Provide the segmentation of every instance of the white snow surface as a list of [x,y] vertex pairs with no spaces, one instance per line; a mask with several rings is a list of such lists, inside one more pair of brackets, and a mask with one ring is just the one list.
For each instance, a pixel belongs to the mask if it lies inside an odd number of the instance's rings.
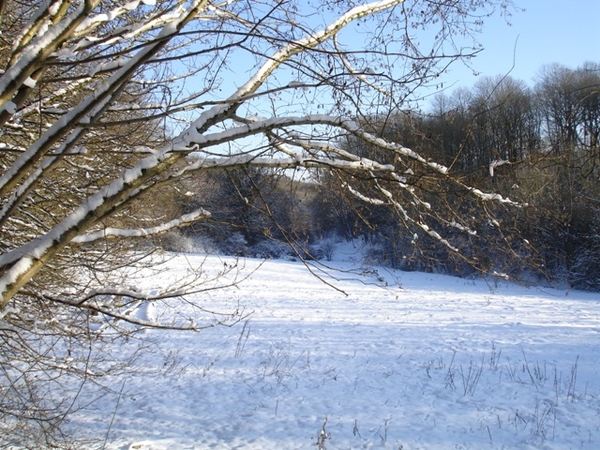
[[[197,296],[195,300],[207,308],[220,311],[234,310],[238,303],[251,315],[234,327],[216,327],[198,333],[146,330],[139,337],[152,349],[130,367],[131,373],[112,382],[116,393],[123,389],[117,404],[113,395],[99,398],[72,416],[69,426],[79,435],[98,438],[85,448],[160,450],[173,449],[318,449],[318,436],[326,419],[324,449],[386,448],[391,449],[534,449],[600,448],[600,294],[513,285],[504,281],[467,280],[432,274],[400,272],[360,264],[359,249],[348,245],[345,255],[340,248],[331,265],[343,271],[331,271],[328,280],[348,295],[335,290],[316,279],[300,262],[267,261],[240,286]],[[216,271],[235,261],[226,258],[186,255],[175,258],[164,280],[154,277],[142,288],[150,290],[188,270],[195,262],[204,261],[203,270]],[[151,305],[137,313],[160,318],[162,313],[158,305]],[[244,271],[249,272],[261,262],[246,259]]]

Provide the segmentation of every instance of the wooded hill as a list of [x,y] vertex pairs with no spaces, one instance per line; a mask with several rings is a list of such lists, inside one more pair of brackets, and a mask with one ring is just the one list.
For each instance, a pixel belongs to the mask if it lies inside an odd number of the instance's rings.
[[[564,281],[579,289],[600,289],[600,64],[587,63],[573,70],[556,64],[542,68],[538,82],[532,87],[510,77],[484,78],[471,89],[462,89],[435,97],[428,112],[394,111],[385,116],[363,118],[364,125],[387,140],[398,142],[449,167],[451,171],[476,188],[500,194],[518,202],[523,206],[503,208],[493,221],[480,220],[482,213],[472,208],[459,192],[428,179],[426,174],[405,173],[406,183],[424,194],[431,208],[423,208],[406,196],[406,208],[421,209],[416,213],[435,216],[436,223],[455,239],[461,239],[468,250],[458,255],[409,221],[404,222],[386,205],[378,206],[361,200],[344,188],[350,180],[368,196],[369,182],[360,185],[360,173],[331,174],[326,169],[298,172],[251,168],[234,170],[185,181],[187,196],[179,196],[183,210],[192,210],[202,205],[213,212],[212,220],[189,228],[181,235],[169,235],[162,239],[168,248],[178,249],[209,245],[225,253],[262,257],[280,257],[290,253],[289,244],[306,257],[323,258],[332,238],[361,238],[371,243],[373,258],[398,269],[435,271],[463,275],[478,271],[505,273],[516,279],[534,277]],[[393,164],[396,156],[347,138],[344,145],[365,157]],[[452,232],[454,213],[473,217],[473,233]],[[380,179],[397,195],[402,195],[394,180]]]

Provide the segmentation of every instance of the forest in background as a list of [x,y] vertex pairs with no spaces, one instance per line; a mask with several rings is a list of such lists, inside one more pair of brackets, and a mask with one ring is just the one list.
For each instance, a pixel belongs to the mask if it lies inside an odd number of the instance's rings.
[[[509,76],[483,78],[474,86],[436,95],[427,112],[398,111],[364,120],[364,127],[389,141],[398,142],[450,168],[451,172],[475,188],[500,194],[520,203],[521,208],[506,207],[491,221],[476,221],[484,202],[476,209],[464,199],[464,193],[439,183],[438,179],[406,169],[403,182],[426,193],[425,202],[435,210],[455,211],[464,217],[473,216],[473,230],[467,233],[452,217],[437,218],[439,229],[448,229],[452,239],[461,241],[462,253],[453,251],[387,206],[363,201],[373,188],[371,179],[361,183],[361,174],[349,171],[333,173],[323,168],[299,171],[250,167],[217,172],[206,172],[185,180],[173,193],[177,207],[186,212],[202,207],[212,211],[212,219],[160,237],[162,244],[168,250],[188,251],[207,250],[243,256],[279,258],[297,253],[306,258],[327,259],[337,239],[361,239],[369,243],[373,260],[399,269],[431,271],[463,276],[479,272],[506,274],[516,280],[564,282],[577,289],[600,290],[600,63],[586,63],[574,69],[555,64],[544,67],[533,87]],[[343,147],[367,158],[392,164],[398,156],[351,138],[344,138]],[[405,200],[405,208],[418,216],[420,206],[396,185],[398,180],[379,179],[379,184]]]

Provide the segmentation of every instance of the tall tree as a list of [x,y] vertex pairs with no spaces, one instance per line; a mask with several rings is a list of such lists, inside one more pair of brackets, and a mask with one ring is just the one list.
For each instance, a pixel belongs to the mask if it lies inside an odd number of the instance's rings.
[[[5,417],[39,419],[38,424],[51,423],[26,414],[28,402],[34,400],[27,372],[34,367],[52,367],[57,353],[45,358],[47,348],[70,350],[67,339],[86,340],[95,346],[93,320],[111,318],[141,326],[163,326],[196,330],[202,326],[184,318],[178,323],[163,324],[129,314],[133,305],[174,295],[167,289],[153,294],[126,288],[117,269],[140,261],[135,240],[206,218],[211,212],[202,208],[177,218],[155,207],[157,197],[171,195],[178,181],[193,173],[249,167],[307,170],[323,166],[332,171],[349,171],[370,183],[371,192],[364,196],[348,182],[343,188],[366,201],[394,209],[404,221],[412,222],[424,233],[455,249],[427,220],[428,205],[406,180],[407,169],[451,185],[480,202],[510,203],[506,198],[468,187],[445,167],[401,144],[374,135],[366,124],[371,118],[401,107],[418,87],[434,79],[452,61],[476,54],[476,44],[463,41],[481,26],[480,18],[499,8],[506,12],[507,1],[470,0],[426,1],[383,0],[370,2],[322,1],[97,0],[8,0],[1,2],[1,59],[5,66],[0,78],[0,227],[0,328],[4,360],[21,362],[3,373],[3,387],[14,393],[0,407]],[[348,135],[387,154],[380,162],[338,144]],[[62,370],[87,378],[90,358],[82,358]],[[399,197],[385,186],[393,182],[407,197]],[[39,411],[56,407],[38,400]],[[54,337],[63,344],[41,339],[41,335]],[[407,210],[405,200],[419,205]]]
[[541,78],[538,84],[538,95],[547,138],[552,150],[559,155],[577,148],[598,148],[599,123],[598,119],[600,92],[600,69],[597,64],[587,63],[580,68],[572,69],[556,64],[544,67],[541,73]]

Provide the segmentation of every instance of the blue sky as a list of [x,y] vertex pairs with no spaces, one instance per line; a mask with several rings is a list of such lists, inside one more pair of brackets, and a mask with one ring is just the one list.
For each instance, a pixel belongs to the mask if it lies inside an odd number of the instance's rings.
[[[476,37],[484,49],[470,62],[471,68],[460,62],[455,62],[446,74],[435,82],[443,82],[445,93],[449,94],[458,87],[472,88],[483,76],[509,75],[532,86],[539,71],[545,64],[560,63],[574,69],[587,61],[600,62],[600,0],[514,0],[516,9],[508,20],[498,14],[486,19],[481,32]],[[253,59],[240,53],[236,64],[231,68],[231,72],[222,72],[228,83],[239,87],[252,73]],[[433,88],[417,91],[416,97],[425,96],[424,100],[412,105],[426,108],[429,101],[438,91]],[[334,18],[326,13],[323,21],[328,22]],[[474,75],[473,71],[479,72],[478,76]]]
[[[600,62],[600,0],[515,0],[515,4],[526,11],[516,11],[510,19],[510,27],[503,18],[495,16],[487,20],[482,33],[478,39],[485,49],[472,61],[473,68],[485,76],[503,75],[511,71],[514,59],[515,66],[510,75],[531,85],[534,83],[536,74],[543,65],[555,62],[560,63],[572,68],[576,68],[586,61]],[[446,85],[470,87],[479,79],[468,69],[458,62],[445,77]]]

